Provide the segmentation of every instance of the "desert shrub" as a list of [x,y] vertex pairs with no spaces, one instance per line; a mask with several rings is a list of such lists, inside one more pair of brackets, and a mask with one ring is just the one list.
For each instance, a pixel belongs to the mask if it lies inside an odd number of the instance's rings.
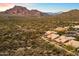
[[15,51],[15,55],[20,56],[25,55],[25,48],[19,48]]
[[[42,34],[43,36],[45,32],[49,30],[52,30],[57,27],[62,26],[60,27],[69,26],[71,24],[73,24],[72,22],[76,21],[79,21],[78,19],[72,20],[72,21],[71,23],[71,19],[70,18],[60,17],[56,16],[58,17],[49,16],[45,17],[45,16],[39,18],[37,17],[26,17],[22,16],[24,17],[14,16],[12,15],[8,16],[8,17],[7,19],[7,14],[5,17],[1,16],[0,17],[0,51],[2,52],[6,51],[10,54],[8,55],[71,55],[69,54],[64,51],[60,49],[60,50],[55,47],[54,45],[49,45],[51,44],[47,43],[42,39],[41,38]],[[63,33],[60,33],[61,36]],[[64,22],[63,20],[64,18]]]

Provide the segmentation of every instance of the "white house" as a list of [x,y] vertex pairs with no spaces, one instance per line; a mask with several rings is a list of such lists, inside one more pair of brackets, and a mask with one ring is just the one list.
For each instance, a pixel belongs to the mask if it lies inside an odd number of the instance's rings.
[[79,28],[79,25],[77,25],[72,28]]

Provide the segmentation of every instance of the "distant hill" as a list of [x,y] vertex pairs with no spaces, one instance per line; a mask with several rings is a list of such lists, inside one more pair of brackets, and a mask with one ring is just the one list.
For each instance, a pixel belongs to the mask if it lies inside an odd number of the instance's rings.
[[48,15],[57,15],[62,13],[64,12],[58,12],[54,13],[50,12],[47,12]]
[[79,19],[79,10],[75,9],[65,12],[62,13],[57,16],[61,17],[66,18],[78,19]]

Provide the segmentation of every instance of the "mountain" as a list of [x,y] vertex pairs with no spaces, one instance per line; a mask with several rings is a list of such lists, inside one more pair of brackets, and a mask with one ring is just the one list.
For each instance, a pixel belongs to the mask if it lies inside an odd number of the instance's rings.
[[79,10],[75,9],[65,12],[62,13],[57,16],[61,17],[66,17],[75,18],[79,18]]
[[63,13],[61,12],[53,13],[51,12],[47,12],[48,15],[57,15]]
[[75,18],[79,18],[79,10],[76,9],[65,12],[51,13],[53,12],[42,12],[38,10],[30,10],[25,7],[21,6],[14,6],[14,7],[3,12],[0,12],[0,14],[6,14],[11,15],[9,14],[14,15],[27,16],[57,16],[62,18],[62,17],[66,18],[67,17]]
[[10,14],[14,15],[27,16],[47,16],[56,15],[60,13],[58,13],[46,12],[42,12],[38,10],[32,10],[34,9],[30,10],[25,7],[21,6],[14,6],[14,7],[3,12],[0,12],[2,14]]
[[42,16],[43,14],[44,13],[37,10],[30,10],[25,7],[19,6],[14,6],[14,7],[3,12],[2,13],[15,15],[28,16]]

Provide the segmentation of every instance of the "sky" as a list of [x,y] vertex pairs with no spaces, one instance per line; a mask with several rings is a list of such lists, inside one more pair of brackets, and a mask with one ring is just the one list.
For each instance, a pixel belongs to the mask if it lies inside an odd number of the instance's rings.
[[0,11],[4,11],[8,9],[13,8],[15,5],[20,6],[26,7],[27,9],[31,10],[32,9],[36,9],[43,12],[54,12],[52,13],[60,12],[64,12],[74,9],[79,9],[79,3],[0,3]]

